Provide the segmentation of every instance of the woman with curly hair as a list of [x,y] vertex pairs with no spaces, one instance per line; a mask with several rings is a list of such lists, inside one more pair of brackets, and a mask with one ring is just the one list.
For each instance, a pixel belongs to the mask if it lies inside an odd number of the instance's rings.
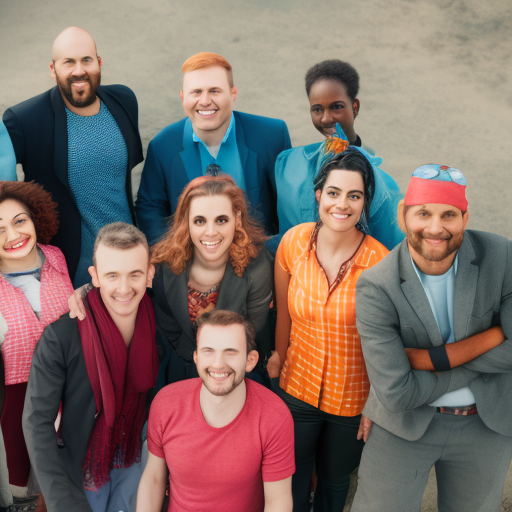
[[157,326],[168,342],[165,366],[165,384],[197,376],[193,355],[195,348],[195,320],[204,313],[216,308],[235,311],[252,321],[256,330],[260,358],[270,350],[269,337],[266,333],[267,321],[272,294],[273,275],[271,257],[264,247],[266,239],[263,229],[250,218],[243,192],[228,175],[198,177],[189,183],[180,197],[171,227],[164,238],[153,247],[152,260],[157,268],[153,282],[154,303]]
[[0,312],[6,328],[0,335],[1,348],[5,369],[5,403],[1,423],[6,449],[10,485],[26,487],[30,470],[30,463],[22,431],[22,413],[33,351],[46,326],[57,319],[68,310],[67,299],[73,290],[64,256],[58,248],[46,245],[55,234],[59,226],[57,206],[43,187],[34,183],[14,182],[0,182]]

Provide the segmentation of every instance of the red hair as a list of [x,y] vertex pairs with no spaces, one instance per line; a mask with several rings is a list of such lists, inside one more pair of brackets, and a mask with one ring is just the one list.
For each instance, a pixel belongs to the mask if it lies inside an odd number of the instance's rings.
[[167,263],[175,274],[181,274],[185,269],[188,261],[192,259],[194,253],[194,249],[189,230],[189,213],[191,201],[197,197],[224,195],[230,199],[234,215],[239,217],[233,240],[230,247],[229,260],[237,275],[241,277],[250,260],[256,257],[261,250],[267,238],[262,227],[249,216],[243,191],[236,184],[230,176],[224,174],[220,176],[204,176],[196,178],[189,183],[181,195],[173,219],[173,223],[164,238],[152,248],[152,263]]
[[230,88],[234,87],[232,68],[228,61],[218,54],[207,52],[200,52],[188,58],[182,65],[182,72],[184,73],[214,66],[219,66],[225,69],[228,77],[228,81]]
[[17,201],[27,207],[36,232],[37,242],[44,244],[48,244],[58,231],[59,223],[57,205],[52,199],[51,194],[44,190],[43,186],[32,182],[0,181],[0,204],[9,198]]

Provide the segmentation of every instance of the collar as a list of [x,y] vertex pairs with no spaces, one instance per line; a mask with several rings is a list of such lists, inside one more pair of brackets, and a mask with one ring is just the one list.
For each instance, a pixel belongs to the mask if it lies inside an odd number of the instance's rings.
[[[228,139],[231,133],[231,132],[235,133],[235,122],[234,113],[232,112],[230,123],[221,143],[221,145],[225,143]],[[208,147],[198,136],[192,128],[192,140],[195,142],[201,143],[205,148],[209,148]]]
[[53,246],[45,245],[37,243],[37,246],[41,249],[45,256],[45,261],[42,267],[43,268],[48,264],[59,273],[63,275],[68,275],[67,268],[62,263],[63,258],[59,257],[60,250]]
[[[372,250],[368,251],[366,244],[366,236],[363,232],[363,237],[359,245],[354,253],[345,263],[348,263],[349,267],[356,266],[366,268],[369,266],[369,261],[372,254]],[[317,244],[318,234],[319,230],[323,223],[319,220],[316,224],[311,234],[308,247],[308,258],[312,253],[316,253],[317,248]]]

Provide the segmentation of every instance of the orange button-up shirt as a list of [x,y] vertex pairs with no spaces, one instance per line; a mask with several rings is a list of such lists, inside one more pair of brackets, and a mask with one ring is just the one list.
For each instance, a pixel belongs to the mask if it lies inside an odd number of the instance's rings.
[[371,236],[366,236],[354,257],[347,265],[342,279],[329,284],[327,277],[316,256],[316,236],[315,223],[305,223],[290,229],[283,238],[277,251],[276,258],[281,267],[291,276],[288,289],[288,307],[292,323],[288,348],[280,379],[280,386],[289,394],[328,413],[340,416],[354,416],[362,413],[369,391],[370,385],[367,375],[355,318],[355,298],[356,284],[361,273],[384,258],[389,251]]

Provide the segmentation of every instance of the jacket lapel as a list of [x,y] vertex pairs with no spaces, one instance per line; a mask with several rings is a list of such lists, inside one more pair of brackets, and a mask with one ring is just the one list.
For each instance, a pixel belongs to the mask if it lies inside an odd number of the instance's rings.
[[245,297],[246,293],[242,290],[243,286],[243,279],[238,277],[235,273],[232,265],[228,262],[222,279],[216,306],[215,309],[222,310],[222,309],[233,310],[234,302],[240,297]]
[[457,341],[465,338],[469,318],[473,309],[477,289],[478,275],[478,267],[473,262],[476,256],[473,246],[470,239],[470,235],[466,232],[464,235],[463,242],[458,252],[458,263],[454,295],[454,334]]
[[58,178],[67,189],[69,189],[68,174],[68,146],[67,121],[64,102],[59,89],[56,85],[51,91],[50,98],[55,117],[54,155],[54,171]]
[[164,275],[164,284],[165,294],[169,302],[176,319],[183,331],[191,340],[195,339],[188,309],[188,284],[190,268],[190,261],[186,268],[181,274],[177,275],[172,272],[166,272]]
[[199,151],[192,138],[193,134],[192,124],[190,119],[186,119],[183,132],[183,149],[180,154],[189,182],[195,178],[203,175]]
[[399,266],[402,290],[407,300],[423,325],[433,346],[438,346],[444,343],[429,302],[418,276],[413,266],[406,239],[400,245]]
[[[257,154],[248,147],[246,143],[241,117],[235,111],[236,141],[240,159],[244,175],[246,191],[247,191],[257,188],[259,182],[258,177],[257,158],[258,158]],[[260,197],[257,201],[253,204],[259,204]],[[254,202],[253,198],[249,199]]]

